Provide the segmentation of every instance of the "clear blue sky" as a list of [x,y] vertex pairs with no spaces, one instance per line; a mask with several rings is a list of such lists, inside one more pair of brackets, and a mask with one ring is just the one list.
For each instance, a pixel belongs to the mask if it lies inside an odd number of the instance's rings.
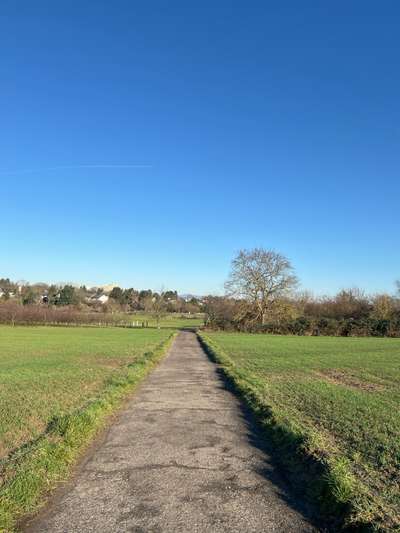
[[369,291],[393,290],[394,280],[400,276],[400,3],[396,0],[378,2],[366,0],[240,1],[56,1],[6,0],[1,3],[0,134],[1,227],[0,275],[32,281],[117,282],[123,286],[176,288],[181,292],[207,293],[221,291],[233,255],[239,248],[261,246],[276,249],[291,258],[304,287],[319,293],[331,293],[343,287],[359,286]]

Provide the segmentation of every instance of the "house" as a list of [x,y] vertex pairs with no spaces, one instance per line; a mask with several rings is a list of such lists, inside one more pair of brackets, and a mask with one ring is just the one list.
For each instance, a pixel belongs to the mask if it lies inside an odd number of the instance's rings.
[[89,290],[92,291],[99,291],[99,290],[103,293],[107,294],[111,292],[113,288],[117,287],[118,285],[114,283],[109,283],[111,284],[108,284],[100,286],[95,286],[89,287]]
[[15,293],[13,292],[11,292],[6,289],[5,290],[1,288],[0,289],[0,298],[4,297],[6,300],[6,298],[11,299],[15,297]]

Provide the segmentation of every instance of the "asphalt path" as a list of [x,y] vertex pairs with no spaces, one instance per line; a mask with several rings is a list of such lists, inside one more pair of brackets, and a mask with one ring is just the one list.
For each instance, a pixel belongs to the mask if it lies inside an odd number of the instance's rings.
[[23,528],[30,532],[216,532],[316,532],[316,528],[310,524],[299,501],[291,495],[263,445],[263,439],[238,399],[227,389],[214,364],[207,357],[193,332],[180,332],[168,355],[154,370],[132,396],[99,441],[87,454],[70,482],[52,497],[46,509]]

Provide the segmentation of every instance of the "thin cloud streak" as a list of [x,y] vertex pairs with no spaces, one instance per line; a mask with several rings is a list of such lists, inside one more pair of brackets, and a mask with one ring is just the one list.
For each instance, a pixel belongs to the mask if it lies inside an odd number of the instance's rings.
[[62,166],[46,167],[38,169],[21,170],[7,171],[0,171],[0,175],[15,175],[32,174],[42,172],[61,170],[88,169],[145,169],[152,168],[152,165],[146,164],[85,164],[81,165],[68,165]]

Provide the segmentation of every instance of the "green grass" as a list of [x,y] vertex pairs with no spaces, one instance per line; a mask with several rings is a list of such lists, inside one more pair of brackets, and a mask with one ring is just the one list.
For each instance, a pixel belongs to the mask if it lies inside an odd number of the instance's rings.
[[[193,315],[176,313],[169,313],[161,318],[160,323],[160,328],[174,328],[178,329],[183,328],[194,328],[202,326],[204,323],[204,318],[201,313]],[[149,327],[156,327],[157,323],[156,319],[150,314],[142,313],[138,312],[131,315],[132,321],[144,322],[148,321]]]
[[386,531],[400,531],[400,339],[270,336],[216,332],[201,335],[211,351],[252,407],[257,411],[283,462],[302,483],[309,487],[309,498],[318,499],[324,513],[341,516],[344,524]]
[[0,326],[0,531],[11,531],[20,516],[34,510],[40,502],[44,492],[68,475],[69,466],[105,421],[108,414],[119,405],[123,398],[147,373],[164,352],[174,331],[166,329],[143,329],[64,327],[14,327]]

